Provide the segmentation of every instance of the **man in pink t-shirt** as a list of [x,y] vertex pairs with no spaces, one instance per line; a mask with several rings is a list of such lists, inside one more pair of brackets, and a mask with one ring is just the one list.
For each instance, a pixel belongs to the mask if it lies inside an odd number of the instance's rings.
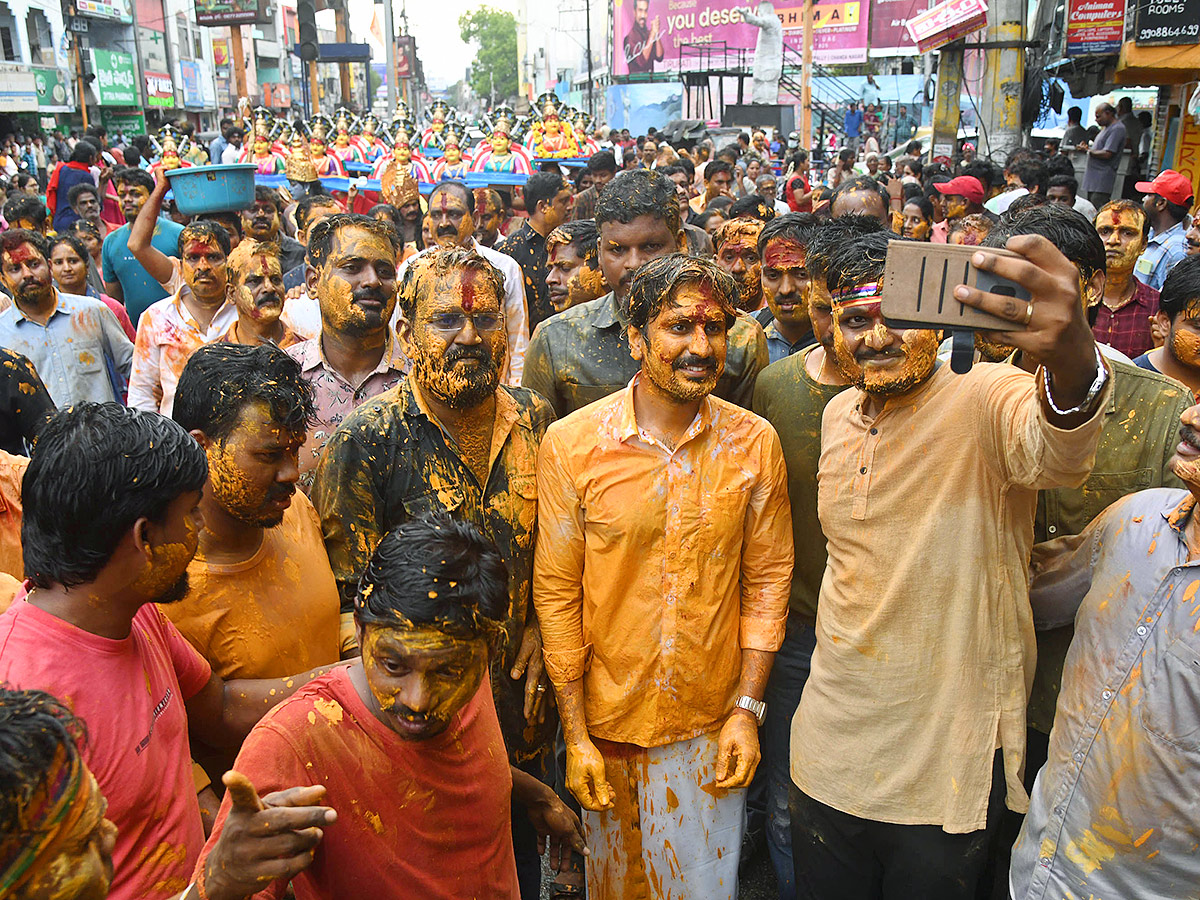
[[187,592],[186,568],[197,548],[200,526],[197,508],[207,469],[204,451],[178,424],[157,415],[108,404],[84,403],[58,412],[41,431],[22,485],[24,569],[30,591],[0,616],[0,682],[12,688],[43,690],[63,700],[88,727],[84,758],[108,801],[108,816],[117,826],[111,899],[120,900],[164,900],[188,887],[204,840],[189,752],[189,731],[213,746],[236,746],[263,713],[309,679],[222,682],[153,604],[175,602]]

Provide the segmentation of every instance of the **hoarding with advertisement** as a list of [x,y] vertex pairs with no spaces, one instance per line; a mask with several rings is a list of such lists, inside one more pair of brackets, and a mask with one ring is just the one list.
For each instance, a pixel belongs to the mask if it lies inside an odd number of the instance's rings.
[[229,38],[219,38],[213,37],[212,41],[213,63],[218,68],[223,68],[229,65]]
[[97,104],[101,106],[117,106],[132,107],[140,105],[133,55],[119,51],[110,51],[93,48],[89,50],[92,71],[96,76],[90,87]]
[[870,30],[870,57],[914,56],[918,54],[917,46],[906,29],[907,21],[927,9],[926,0],[872,0]]
[[1125,0],[1070,0],[1067,13],[1066,40],[1066,53],[1068,57],[1075,56],[1109,54],[1119,52],[1124,34]]
[[125,111],[117,112],[106,109],[101,111],[101,122],[108,130],[111,136],[118,133],[126,136],[145,135],[147,131],[144,113],[137,111],[131,112]]
[[75,112],[75,106],[70,85],[70,73],[47,67],[33,67],[38,110],[44,112]]
[[27,112],[37,107],[37,96],[36,79],[30,68],[20,64],[0,63],[0,112]]
[[1151,0],[1137,3],[1136,21],[1133,38],[1134,42],[1141,45],[1180,45],[1200,43],[1200,0]]
[[725,42],[728,47],[754,49],[759,30],[743,21],[742,11],[748,4],[747,0],[614,0],[613,11],[614,28],[612,74],[619,76],[679,71],[680,45]]
[[76,0],[75,4],[76,10],[79,15],[128,23],[132,22],[129,0]]
[[[870,0],[818,0],[814,6],[814,30],[813,59],[815,63],[825,65],[864,62],[867,58]],[[792,43],[798,50],[801,46],[803,28],[804,6],[799,5],[775,9],[785,30],[785,41]]]
[[922,54],[943,46],[978,30],[987,24],[987,4],[982,0],[947,0],[922,13],[915,15],[905,26]]
[[200,83],[200,68],[194,60],[180,60],[178,64],[179,82],[183,96],[184,107],[203,108],[204,104],[203,92]]
[[195,0],[195,12],[196,22],[201,25],[217,26],[221,25],[264,24],[271,22],[269,7],[266,0]]
[[174,108],[175,104],[174,87],[170,75],[166,73],[144,70],[144,76],[146,88],[147,107]]

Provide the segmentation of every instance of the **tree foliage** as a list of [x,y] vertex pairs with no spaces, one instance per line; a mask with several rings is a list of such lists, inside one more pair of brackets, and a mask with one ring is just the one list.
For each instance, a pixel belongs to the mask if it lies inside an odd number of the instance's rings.
[[478,47],[469,80],[472,88],[479,96],[498,103],[514,99],[518,91],[517,25],[514,14],[486,6],[482,6],[459,17],[459,24],[462,40]]

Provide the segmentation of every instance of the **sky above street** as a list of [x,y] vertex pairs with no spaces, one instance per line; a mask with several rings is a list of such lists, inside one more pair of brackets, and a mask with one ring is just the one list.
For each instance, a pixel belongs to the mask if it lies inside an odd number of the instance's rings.
[[[458,17],[463,13],[484,5],[480,0],[438,0],[434,3],[414,1],[395,0],[394,9],[395,28],[399,34],[402,28],[400,12],[402,8],[406,11],[411,33],[416,37],[419,55],[423,63],[427,82],[432,89],[445,88],[461,79],[474,57],[472,48],[459,39]],[[373,0],[349,0],[350,29],[359,40],[364,37],[372,44],[374,39],[368,37],[374,8]],[[516,14],[516,0],[487,0],[487,5]],[[380,5],[380,22],[382,27],[383,10]],[[381,47],[379,51],[379,61],[383,59]]]

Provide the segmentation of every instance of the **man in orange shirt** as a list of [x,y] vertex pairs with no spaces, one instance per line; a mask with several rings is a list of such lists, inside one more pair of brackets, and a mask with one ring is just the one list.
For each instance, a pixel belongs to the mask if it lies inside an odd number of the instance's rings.
[[628,342],[640,369],[628,387],[550,425],[538,457],[539,536],[535,554],[534,601],[542,629],[546,667],[557,693],[567,754],[567,785],[582,804],[592,859],[587,868],[587,893],[594,900],[642,895],[735,898],[746,791],[759,760],[757,729],[766,710],[761,700],[775,653],[784,635],[793,558],[784,460],[776,432],[763,419],[711,395],[724,367],[727,334],[737,316],[738,289],[732,278],[710,261],[673,254],[648,262],[633,279],[628,297]]

